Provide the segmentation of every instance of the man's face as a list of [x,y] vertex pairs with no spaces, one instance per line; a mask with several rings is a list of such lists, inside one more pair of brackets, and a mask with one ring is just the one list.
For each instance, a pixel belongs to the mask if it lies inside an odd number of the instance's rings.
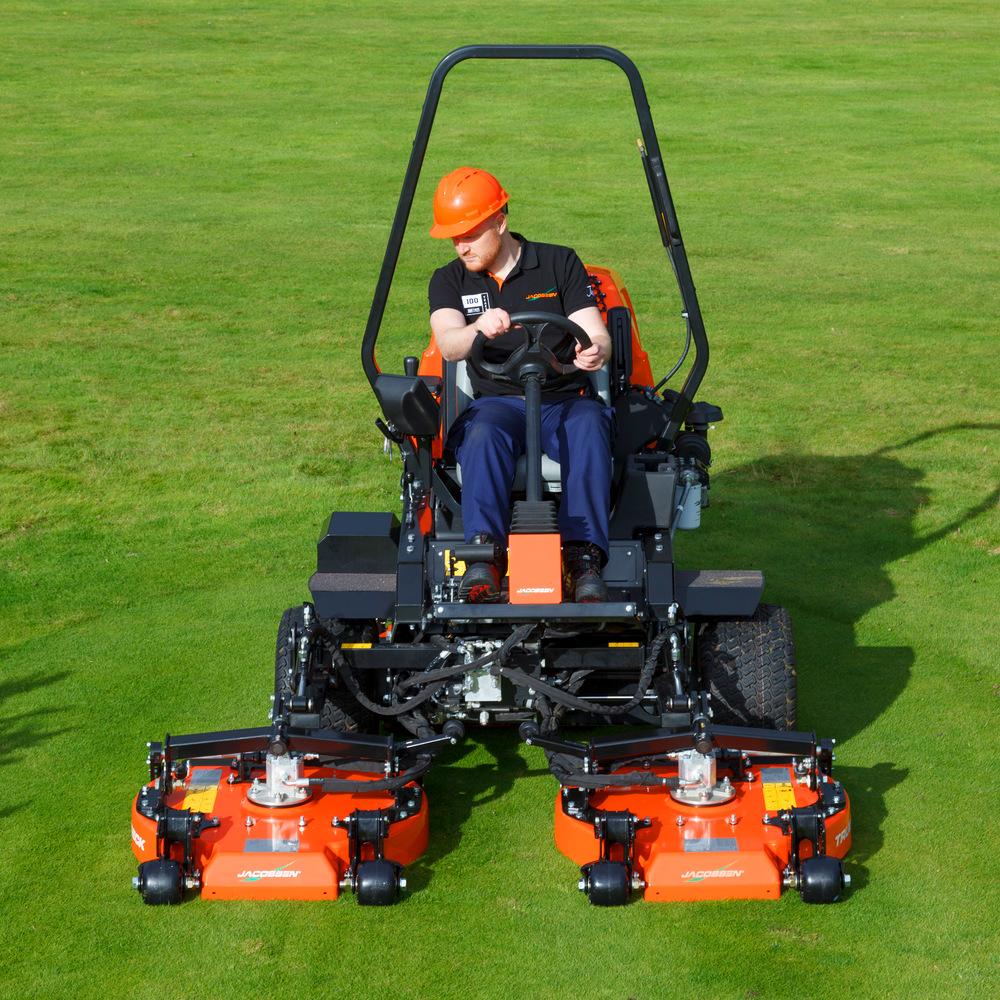
[[455,251],[467,269],[473,272],[481,272],[489,270],[499,254],[502,246],[501,236],[505,226],[505,218],[503,213],[497,213],[466,234],[452,238]]

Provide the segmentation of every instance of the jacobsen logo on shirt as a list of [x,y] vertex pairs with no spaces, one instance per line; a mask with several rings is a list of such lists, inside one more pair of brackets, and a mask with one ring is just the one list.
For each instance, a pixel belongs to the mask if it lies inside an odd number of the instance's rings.
[[490,308],[490,298],[488,292],[467,295],[462,295],[463,311],[470,316],[478,315],[484,312]]
[[525,300],[528,301],[542,299],[555,298],[559,295],[554,287],[546,291],[529,294],[525,296]]

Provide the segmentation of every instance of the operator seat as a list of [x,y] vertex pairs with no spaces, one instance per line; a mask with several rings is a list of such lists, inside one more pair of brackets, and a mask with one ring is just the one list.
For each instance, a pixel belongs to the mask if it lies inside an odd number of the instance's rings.
[[[445,436],[456,418],[474,398],[472,384],[468,374],[467,362],[463,360],[458,362],[444,361],[443,416]],[[553,493],[560,493],[562,488],[560,464],[543,452],[542,461],[543,490]],[[596,394],[607,406],[611,406],[610,377],[609,366],[605,365],[599,371],[587,373]],[[514,491],[524,491],[526,481],[526,455],[522,454],[517,463],[513,487]],[[462,483],[461,465],[456,462],[455,479],[460,487]]]

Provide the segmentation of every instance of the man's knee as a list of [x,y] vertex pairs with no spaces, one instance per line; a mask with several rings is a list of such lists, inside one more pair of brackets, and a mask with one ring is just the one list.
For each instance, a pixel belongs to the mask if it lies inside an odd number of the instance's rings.
[[582,398],[572,402],[566,409],[562,419],[561,435],[574,451],[582,446],[589,450],[610,452],[611,418],[609,408],[593,400]]
[[470,450],[480,453],[494,451],[499,448],[505,450],[514,450],[515,442],[509,431],[504,427],[492,422],[487,419],[477,418],[466,428],[461,447],[462,452]]

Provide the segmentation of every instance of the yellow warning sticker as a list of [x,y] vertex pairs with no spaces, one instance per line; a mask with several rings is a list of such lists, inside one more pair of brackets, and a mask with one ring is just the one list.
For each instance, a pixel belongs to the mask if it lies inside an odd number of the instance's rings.
[[218,785],[214,784],[210,786],[195,786],[188,790],[182,805],[182,809],[188,809],[198,812],[209,813],[213,810],[218,789]]
[[372,643],[368,642],[361,642],[359,643],[342,643],[340,648],[347,649],[372,649]]
[[638,648],[641,644],[637,642],[608,642],[608,648]]
[[792,784],[787,782],[765,782],[762,786],[764,796],[765,810],[770,811],[779,811],[796,807],[796,803],[794,791]]

